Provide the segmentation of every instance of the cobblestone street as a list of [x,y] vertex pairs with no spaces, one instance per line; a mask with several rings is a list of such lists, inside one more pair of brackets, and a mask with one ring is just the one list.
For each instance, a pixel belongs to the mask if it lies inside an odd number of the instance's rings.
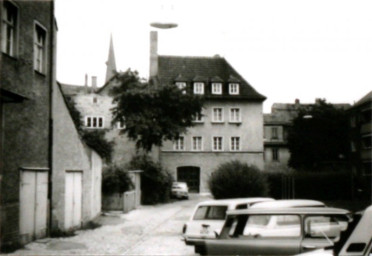
[[32,242],[14,253],[18,255],[67,255],[73,254],[96,255],[100,254],[123,255],[194,255],[194,248],[191,246],[186,246],[181,239],[181,232],[183,225],[187,220],[191,214],[193,209],[197,202],[209,199],[208,197],[191,195],[189,200],[183,200],[161,205],[153,206],[143,206],[126,214],[114,213],[107,213],[97,220],[102,226],[93,230],[81,230],[76,232],[76,236],[61,238],[48,238]]

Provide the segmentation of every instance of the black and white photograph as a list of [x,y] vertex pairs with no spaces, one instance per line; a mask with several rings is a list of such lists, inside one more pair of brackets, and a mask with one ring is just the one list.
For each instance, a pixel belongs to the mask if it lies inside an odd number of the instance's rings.
[[164,256],[235,255],[372,256],[372,0],[0,0],[0,114],[0,255],[101,255]]

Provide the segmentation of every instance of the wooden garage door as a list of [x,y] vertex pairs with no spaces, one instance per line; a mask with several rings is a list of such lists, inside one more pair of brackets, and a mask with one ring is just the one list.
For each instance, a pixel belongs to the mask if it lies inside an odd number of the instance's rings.
[[67,230],[72,228],[81,227],[82,207],[82,171],[66,171],[65,190],[65,229]]
[[38,170],[21,170],[20,177],[20,234],[22,242],[26,243],[39,238],[45,237],[47,233],[48,199],[47,200],[48,190],[48,174],[47,170],[42,171]]
[[177,170],[177,180],[180,181],[186,182],[189,188],[190,193],[191,192],[195,192],[199,193],[200,185],[200,167],[186,166],[184,167],[178,167]]

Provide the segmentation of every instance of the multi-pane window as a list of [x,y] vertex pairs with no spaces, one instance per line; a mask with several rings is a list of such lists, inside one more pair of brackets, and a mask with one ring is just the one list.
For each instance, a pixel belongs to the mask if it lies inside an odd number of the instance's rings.
[[184,137],[182,136],[180,137],[176,140],[174,142],[174,150],[183,150],[185,149],[184,142]]
[[241,120],[240,109],[238,108],[231,108],[230,111],[230,122],[241,122]]
[[216,94],[221,95],[222,93],[222,83],[212,83],[212,94]]
[[272,127],[271,130],[271,139],[278,139],[278,127]]
[[237,83],[230,83],[229,86],[229,94],[239,94],[239,84]]
[[200,82],[195,82],[193,85],[194,91],[193,89],[194,93],[195,94],[204,94],[204,83]]
[[221,137],[215,136],[217,137],[213,137],[213,146],[212,144],[213,151],[222,151],[223,149],[223,138]]
[[201,114],[197,113],[194,118],[193,122],[199,122],[197,123],[203,122],[203,115],[200,113]]
[[40,73],[44,73],[46,57],[46,30],[37,24],[35,24],[34,39],[34,69]]
[[213,108],[212,111],[212,122],[223,122],[223,109],[221,108]]
[[186,94],[186,82],[176,82],[175,84],[181,91],[182,89],[182,93],[185,94]]
[[202,137],[200,136],[196,136],[192,137],[192,150],[197,151],[201,151],[202,149]]
[[16,38],[16,28],[18,9],[14,5],[7,1],[4,1],[4,3],[2,13],[2,33],[1,42],[2,52],[3,52],[11,56],[15,56]]
[[87,116],[85,119],[85,126],[88,128],[103,128],[104,126],[103,117],[91,116]]
[[275,161],[279,161],[279,153],[278,148],[272,148],[272,160]]
[[231,137],[231,141],[230,146],[231,151],[239,151],[241,146],[240,143],[240,137]]

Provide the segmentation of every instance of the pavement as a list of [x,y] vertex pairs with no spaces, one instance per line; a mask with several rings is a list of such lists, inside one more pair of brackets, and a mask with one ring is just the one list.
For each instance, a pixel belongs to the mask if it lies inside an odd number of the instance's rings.
[[139,206],[139,208],[125,214],[118,212],[110,212],[104,213],[95,221],[102,226],[95,229],[87,230],[79,230],[75,232],[75,236],[70,237],[50,238],[41,239],[28,244],[22,249],[15,251],[12,255],[111,255],[194,255],[193,251],[193,247],[187,246],[181,241],[181,232],[183,224],[186,222],[195,206],[198,202],[210,199],[210,197],[191,194],[189,200],[174,201],[170,203],[151,206]]

